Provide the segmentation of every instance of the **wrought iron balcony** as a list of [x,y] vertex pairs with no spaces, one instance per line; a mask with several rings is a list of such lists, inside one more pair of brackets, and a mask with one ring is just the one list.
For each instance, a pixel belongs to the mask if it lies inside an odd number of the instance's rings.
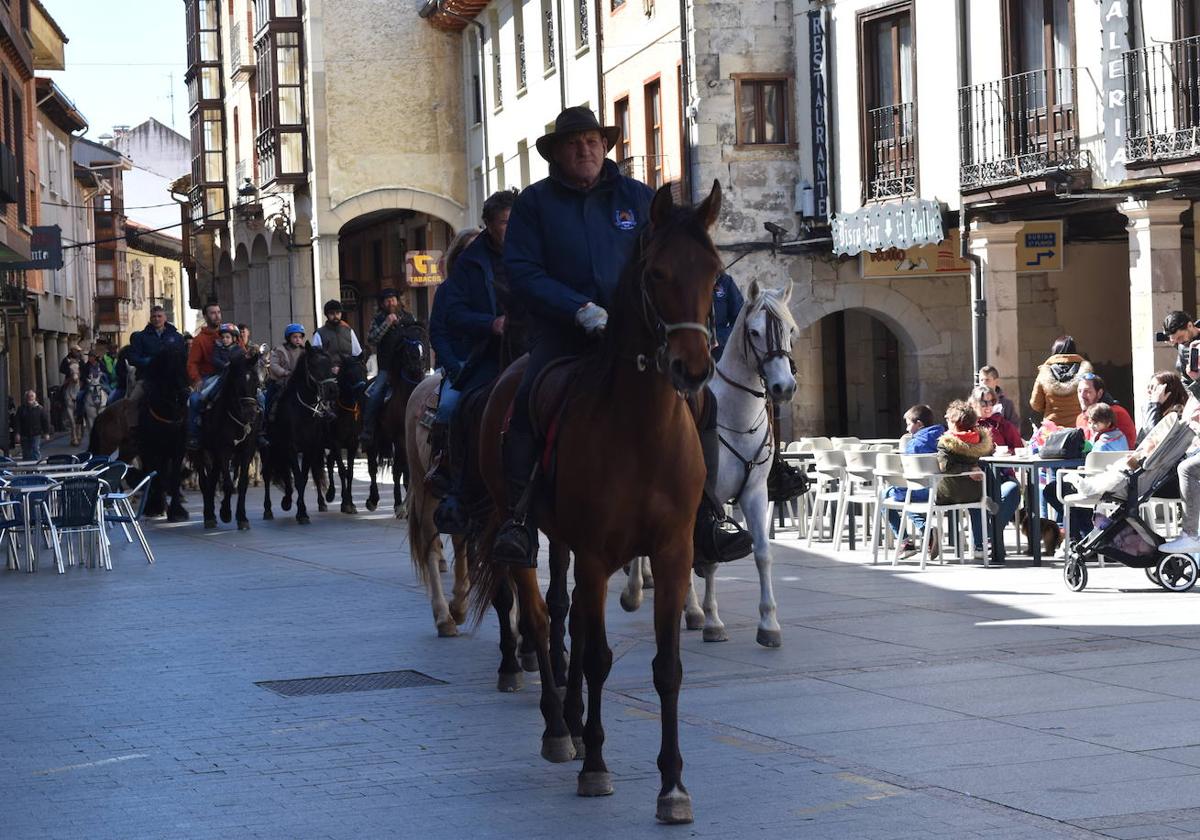
[[1075,85],[1075,69],[1070,67],[1051,70],[1036,70],[960,89],[960,183],[963,190],[972,190],[1038,177],[1054,171],[1085,169],[1078,136]]
[[916,140],[914,103],[908,102],[874,109],[868,112],[869,150],[870,156],[868,198],[877,199],[900,197],[913,194],[916,188]]
[[1124,55],[1127,124],[1126,139],[1126,153],[1128,162],[1147,162],[1200,156],[1200,36],[1128,51]]

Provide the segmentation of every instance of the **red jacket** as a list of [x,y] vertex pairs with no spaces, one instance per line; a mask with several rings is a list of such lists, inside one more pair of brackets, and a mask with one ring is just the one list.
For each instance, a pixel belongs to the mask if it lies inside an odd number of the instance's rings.
[[999,411],[994,410],[990,417],[980,419],[978,425],[988,431],[997,446],[1007,446],[1011,451],[1025,446],[1017,427],[1001,415]]
[[[1137,432],[1135,424],[1128,412],[1121,406],[1114,404],[1110,406],[1114,414],[1116,428],[1125,436],[1129,446],[1133,449],[1137,436]],[[1084,429],[1086,438],[1091,441],[1092,435],[1088,428],[1086,412],[1081,412],[1076,422],[1076,427]]]
[[218,339],[218,329],[205,326],[194,336],[190,349],[188,358],[187,369],[189,380],[194,384],[215,372],[212,360],[212,353]]

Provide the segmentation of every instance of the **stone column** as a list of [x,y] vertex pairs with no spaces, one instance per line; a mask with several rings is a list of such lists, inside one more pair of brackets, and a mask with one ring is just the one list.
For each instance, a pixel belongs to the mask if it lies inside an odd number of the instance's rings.
[[1155,370],[1174,368],[1175,350],[1154,343],[1154,333],[1160,328],[1162,318],[1168,311],[1182,308],[1183,294],[1181,239],[1181,216],[1191,205],[1186,200],[1165,199],[1152,201],[1128,200],[1119,205],[1119,210],[1129,221],[1129,272],[1132,361],[1135,405],[1141,398]]
[[983,259],[983,281],[986,306],[986,363],[997,367],[1003,380],[1016,383],[1020,378],[1017,273],[1017,240],[1024,222],[989,223],[976,221],[971,224],[970,250]]
[[313,263],[316,275],[314,284],[317,298],[322,306],[325,300],[340,298],[340,272],[339,237],[337,233],[323,233],[312,238]]

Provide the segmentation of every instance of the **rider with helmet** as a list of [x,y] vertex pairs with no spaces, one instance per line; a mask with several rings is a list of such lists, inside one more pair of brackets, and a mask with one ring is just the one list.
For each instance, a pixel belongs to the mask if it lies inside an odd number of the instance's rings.
[[341,301],[333,299],[325,303],[323,311],[327,321],[314,332],[311,342],[312,346],[324,348],[330,357],[333,364],[334,373],[338,372],[343,358],[359,356],[362,352],[359,340],[353,329],[342,318],[343,307]]
[[368,348],[377,356],[378,373],[367,391],[367,402],[364,412],[361,439],[364,445],[370,444],[374,435],[376,415],[386,398],[391,365],[397,343],[402,340],[402,327],[416,323],[415,318],[401,305],[398,291],[393,288],[385,288],[378,295],[379,307],[367,335]]
[[[222,322],[216,330],[216,339],[208,353],[208,361],[210,373],[204,376],[198,388],[194,388],[188,402],[188,449],[195,450],[200,448],[200,417],[222,381],[227,368],[234,359],[244,357],[245,350],[240,343],[240,332],[236,324]],[[218,318],[220,314],[219,307],[216,311]]]
[[[510,425],[503,442],[503,463],[511,516],[497,535],[493,553],[497,560],[525,566],[536,566],[537,536],[527,492],[538,456],[529,413],[529,396],[536,377],[553,360],[587,351],[588,338],[602,334],[621,273],[634,251],[640,234],[647,224],[653,191],[641,182],[622,175],[616,164],[605,157],[620,135],[619,127],[602,127],[588,107],[572,107],[559,114],[553,131],[537,139],[536,149],[550,164],[550,176],[524,190],[512,210],[505,244],[504,261],[515,297],[528,307],[533,323],[534,339],[528,365],[514,400]],[[713,410],[699,435],[709,475],[696,527],[698,564],[735,559],[749,553],[753,545],[747,533],[723,515],[723,506],[713,495],[720,449]]]
[[287,381],[304,351],[306,332],[302,324],[292,323],[285,327],[283,343],[272,350],[268,360],[266,393],[265,402],[273,412],[274,400]]

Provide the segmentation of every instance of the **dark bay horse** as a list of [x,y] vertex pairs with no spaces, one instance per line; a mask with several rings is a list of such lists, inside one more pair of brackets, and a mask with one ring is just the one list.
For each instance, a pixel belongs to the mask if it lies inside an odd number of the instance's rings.
[[408,482],[409,470],[405,442],[405,409],[414,388],[425,378],[429,365],[428,340],[425,327],[420,321],[400,326],[402,338],[396,344],[391,359],[378,361],[389,371],[391,395],[378,413],[372,441],[365,449],[370,479],[370,485],[366,506],[370,512],[376,509],[380,498],[377,482],[377,467],[391,463],[394,497],[393,506],[397,518],[402,518],[404,497],[402,485]]
[[[310,522],[304,499],[304,491],[310,473],[316,484],[318,471],[322,469],[324,453],[337,394],[331,359],[323,349],[306,344],[286,384],[277,398],[273,421],[269,424],[267,452],[263,458],[264,498],[263,520],[274,519],[269,488],[274,481],[283,491],[282,508],[285,512],[291,508],[293,487],[296,494],[296,521],[302,525]],[[325,502],[318,492],[319,509],[324,509]]]
[[327,502],[332,502],[335,496],[334,469],[335,463],[341,488],[341,512],[349,514],[358,513],[353,498],[353,474],[354,462],[359,448],[363,414],[365,407],[367,379],[364,354],[343,357],[337,376],[338,392],[335,417],[330,427],[326,468],[328,479]]
[[[636,557],[649,555],[656,583],[654,618],[657,652],[653,661],[653,681],[661,703],[662,740],[658,760],[661,778],[656,817],[667,824],[692,821],[692,801],[681,780],[682,762],[678,744],[678,696],[683,672],[679,652],[680,619],[692,569],[694,523],[706,473],[691,405],[680,394],[698,394],[713,374],[709,327],[713,287],[722,265],[708,233],[720,210],[720,187],[715,182],[709,196],[696,208],[675,206],[668,186],[655,193],[649,224],[619,282],[603,347],[572,373],[558,427],[557,465],[537,502],[537,520],[550,538],[562,542],[574,552],[574,596],[570,611],[571,648],[565,701],[556,694],[548,641],[548,616],[534,569],[502,568],[489,560],[491,538],[500,523],[498,513],[471,558],[478,583],[471,596],[477,616],[482,614],[499,579],[511,579],[518,593],[523,623],[535,633],[542,686],[541,707],[545,721],[541,754],[551,761],[566,761],[582,747],[585,753],[577,793],[588,796],[612,794],[611,776],[603,760],[602,690],[613,659],[606,637],[604,610],[609,576]],[[508,511],[501,465],[501,429],[521,376],[515,365],[501,377],[486,407],[480,441],[481,470],[498,511]],[[535,396],[541,425],[552,411]],[[583,677],[587,679],[587,720],[584,726]]]
[[221,521],[228,523],[231,518],[231,496],[236,482],[237,495],[236,516],[238,530],[248,530],[250,526],[245,507],[246,493],[249,481],[250,465],[257,448],[257,439],[261,429],[262,414],[258,398],[260,379],[258,369],[258,353],[255,349],[250,355],[231,361],[219,393],[203,418],[201,432],[201,452],[192,459],[198,471],[204,506],[204,528],[215,528],[217,523],[214,507],[218,481],[222,483],[223,495],[220,513]]
[[[187,402],[190,392],[186,366],[186,354],[181,345],[166,345],[147,365],[143,375],[143,393],[138,407],[136,427],[133,436],[136,441],[136,449],[143,471],[157,471],[158,475],[151,486],[145,514],[153,516],[166,511],[169,521],[185,521],[189,515],[182,505],[180,488],[186,445]],[[104,450],[91,450],[99,454]]]

